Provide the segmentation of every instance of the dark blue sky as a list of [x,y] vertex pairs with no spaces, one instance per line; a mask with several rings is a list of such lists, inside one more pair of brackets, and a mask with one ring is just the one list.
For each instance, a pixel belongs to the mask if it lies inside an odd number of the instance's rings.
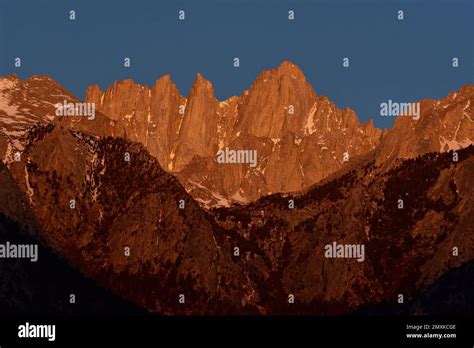
[[[131,78],[140,83],[151,85],[162,75],[169,73],[183,95],[187,95],[197,72],[201,73],[213,83],[216,95],[220,99],[241,94],[263,70],[278,66],[284,59],[299,64],[318,95],[326,95],[339,107],[352,107],[363,122],[372,117],[378,127],[390,127],[393,119],[378,116],[380,103],[391,99],[395,101],[415,101],[425,98],[439,98],[467,83],[474,83],[474,0],[406,0],[402,1],[310,0],[201,0],[197,1],[107,0],[0,0],[0,75],[16,73],[23,78],[36,74],[48,74],[81,99],[88,84],[98,83],[104,89],[115,80]],[[456,69],[451,67],[451,57],[459,57],[460,67]],[[123,68],[123,57],[131,57],[132,68]],[[177,19],[179,9],[186,10],[186,20],[182,22]],[[350,57],[350,68],[342,68],[342,57]],[[397,21],[398,9],[405,10],[405,21]],[[21,69],[14,67],[14,57],[22,57]],[[295,10],[295,21],[289,22],[287,16],[290,9]],[[237,69],[233,67],[233,57],[240,57],[241,66]],[[70,9],[76,10],[76,21],[69,21]]]

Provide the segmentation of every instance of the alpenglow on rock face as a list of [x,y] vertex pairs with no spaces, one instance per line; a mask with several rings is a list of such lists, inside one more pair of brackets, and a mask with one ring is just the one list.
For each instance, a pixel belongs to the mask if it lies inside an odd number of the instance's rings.
[[[339,110],[325,97],[317,96],[294,64],[284,62],[279,68],[264,72],[242,96],[217,101],[211,83],[198,75],[188,98],[182,97],[168,76],[161,78],[152,89],[125,80],[102,93],[97,86],[89,88],[87,100],[97,106],[95,117],[55,117],[56,103],[81,102],[50,78],[37,76],[22,81],[15,76],[0,79],[0,182],[0,232],[9,238],[16,233],[40,241],[64,259],[90,280],[144,310],[166,314],[301,314],[334,315],[356,311],[371,313],[371,306],[392,306],[403,293],[409,311],[426,312],[421,299],[434,296],[450,303],[449,311],[468,313],[471,273],[460,271],[472,267],[474,256],[474,199],[472,177],[474,172],[473,85],[468,85],[440,100],[421,100],[419,118],[399,117],[392,130],[382,133],[370,123],[361,126],[351,109]],[[11,284],[0,298],[17,298],[24,302],[32,286],[20,289],[17,283],[29,278],[28,269],[13,267],[1,269]],[[327,256],[326,246],[354,247],[356,251]],[[204,210],[208,207],[260,198],[254,203]],[[453,306],[453,280],[468,291],[457,292],[458,305]],[[68,276],[55,261],[46,266]],[[69,278],[82,288],[82,278]]]
[[[127,139],[143,143],[164,169],[175,174],[193,197],[205,206],[226,205],[233,201],[248,202],[274,192],[287,192],[303,190],[341,168],[345,153],[351,157],[367,153],[379,144],[383,132],[373,126],[372,121],[362,126],[353,111],[347,108],[340,111],[328,98],[316,94],[297,65],[285,61],[277,68],[263,72],[241,96],[235,96],[223,101],[217,101],[211,83],[198,74],[188,97],[182,97],[168,76],[159,79],[152,90],[128,80],[118,83],[103,92],[95,85],[90,87],[86,94],[86,101],[96,103],[98,109],[117,123],[115,129],[123,129]],[[217,163],[215,153],[224,148],[256,151],[258,160],[255,169],[245,163]]]
[[[163,169],[176,176],[191,196],[205,207],[226,206],[234,202],[250,202],[272,193],[302,191],[356,162],[358,158],[363,157],[374,151],[377,163],[388,167],[400,160],[411,158],[430,152],[442,152],[464,148],[474,141],[473,86],[467,85],[439,100],[426,99],[420,102],[420,117],[416,120],[411,117],[398,117],[392,129],[384,132],[374,127],[372,121],[362,125],[353,111],[348,108],[338,109],[327,97],[317,95],[298,66],[286,61],[277,68],[262,72],[249,89],[224,101],[217,100],[211,83],[198,73],[188,97],[181,96],[169,75],[161,77],[151,88],[137,84],[130,80],[115,83],[104,92],[95,84],[87,89],[85,103],[94,103],[96,113],[93,120],[83,117],[55,117],[55,105],[67,102],[77,103],[81,101],[48,76],[36,76],[23,80],[14,75],[0,78],[0,156],[7,163],[13,162],[16,152],[23,152],[30,128],[41,125],[58,124],[79,131],[102,136],[122,137],[132,141],[142,143]],[[237,155],[218,162],[220,151]],[[256,161],[251,163],[246,156],[255,154]]]

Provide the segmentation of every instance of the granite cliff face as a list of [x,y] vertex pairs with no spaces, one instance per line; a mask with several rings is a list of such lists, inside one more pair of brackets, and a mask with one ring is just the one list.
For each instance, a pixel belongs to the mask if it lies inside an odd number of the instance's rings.
[[411,117],[397,117],[393,127],[383,139],[377,151],[378,163],[387,162],[391,163],[396,159],[413,158],[429,152],[444,152],[464,148],[474,143],[474,85],[465,85],[460,89],[439,100],[428,99],[420,101],[420,117],[417,121]]
[[[216,100],[211,83],[198,74],[188,97],[181,96],[169,75],[160,78],[152,88],[139,85],[130,80],[115,83],[104,92],[95,84],[86,91],[86,102],[95,104],[96,114],[94,121],[81,117],[54,117],[55,105],[64,101],[79,102],[74,96],[48,77],[34,77],[21,82],[15,75],[0,80],[2,105],[0,147],[2,157],[12,161],[15,151],[23,149],[22,138],[28,128],[37,124],[57,123],[73,129],[101,136],[122,137],[142,144],[156,158],[163,169],[176,176],[187,191],[205,208],[228,206],[234,202],[247,203],[274,192],[297,192],[308,188],[373,150],[377,151],[377,163],[385,163],[388,168],[398,159],[412,158],[422,154],[466,147],[473,142],[472,101],[473,97],[472,86],[468,85],[440,100],[423,100],[420,104],[421,117],[418,121],[410,117],[398,117],[392,130],[383,132],[374,127],[372,121],[362,125],[353,111],[349,109],[340,110],[326,97],[317,95],[306,80],[302,71],[294,63],[284,62],[278,67],[261,73],[249,89],[241,95],[222,101]],[[220,163],[216,160],[218,151],[255,151],[256,167],[251,166],[247,163]]]
[[[33,77],[23,81],[14,76],[0,79],[0,153],[4,163],[0,168],[0,233],[10,239],[13,230],[44,243],[46,248],[61,254],[64,260],[98,285],[146,310],[166,314],[342,314],[383,305],[397,306],[400,293],[421,312],[427,297],[434,290],[436,299],[447,297],[445,279],[451,274],[469,274],[474,254],[473,172],[474,168],[473,90],[470,84],[438,101],[422,100],[419,120],[400,116],[392,130],[383,133],[370,122],[362,126],[351,109],[338,110],[326,97],[316,95],[296,65],[285,61],[280,67],[262,73],[243,95],[218,102],[210,82],[198,75],[188,97],[182,97],[167,75],[150,88],[125,80],[102,92],[96,85],[88,89],[86,101],[96,104],[95,118],[55,116],[57,102],[81,102],[49,77]],[[215,153],[223,149],[256,150],[258,163],[218,163]],[[328,257],[325,247],[335,244],[364,246],[364,254],[360,258]],[[15,268],[5,268],[12,280]],[[462,303],[452,310],[463,312]]]
[[123,136],[125,131],[117,129],[115,122],[95,110],[94,120],[89,120],[85,117],[58,117],[56,113],[58,105],[66,103],[82,103],[80,100],[51,78],[47,76],[33,76],[22,81],[16,74],[5,77],[0,77],[0,156],[4,162],[10,163],[15,160],[15,155],[23,152],[28,141],[29,133],[31,129],[41,126],[46,126],[56,124],[64,124],[79,129],[91,130],[95,134],[103,136],[108,135]]
[[[377,163],[387,162],[388,166],[398,159],[410,158],[430,152],[441,152],[465,147],[473,143],[472,98],[472,86],[468,85],[440,100],[424,100],[420,102],[420,120],[409,117],[398,117],[392,130],[384,133],[373,126],[372,120],[362,125],[353,111],[347,108],[340,111],[327,97],[317,95],[307,82],[302,71],[291,62],[283,62],[279,67],[263,72],[241,96],[235,96],[223,101],[217,101],[211,84],[199,74],[188,98],[181,97],[168,76],[157,81],[167,80],[175,97],[172,101],[159,99],[165,109],[146,109],[149,101],[144,101],[140,93],[123,88],[117,83],[102,93],[96,85],[89,89],[86,99],[97,104],[104,114],[120,115],[119,119],[129,131],[126,137],[144,144],[159,161],[163,168],[177,176],[190,194],[205,207],[226,206],[234,202],[250,202],[271,193],[301,191],[338,171],[352,159],[377,149]],[[257,165],[254,169],[247,163],[228,164],[216,163],[216,152],[227,148],[237,150],[255,150],[257,157]],[[134,112],[143,108],[149,111],[141,112],[164,122],[156,129],[165,128],[168,132],[159,136],[134,126]],[[137,91],[143,89],[146,93],[147,87],[134,85]],[[133,84],[130,80],[121,84]],[[157,144],[149,144],[152,138]],[[154,93],[148,93],[150,99]]]
[[26,134],[29,128],[38,125],[43,125],[51,123],[55,121],[55,103],[62,103],[64,99],[71,100],[78,100],[52,79],[46,76],[34,76],[25,80],[20,80],[17,75],[12,75],[0,78],[0,156],[5,160],[13,160],[13,156],[16,151],[23,151],[26,139]]
[[[96,85],[88,89],[86,101],[97,103],[98,109],[127,129],[126,138],[140,142],[157,158],[164,169],[176,175],[191,195],[205,206],[226,205],[234,201],[248,202],[273,192],[285,192],[298,191],[306,188],[342,167],[345,152],[350,157],[364,154],[372,150],[379,144],[382,132],[371,124],[361,125],[353,111],[349,109],[340,110],[325,97],[317,96],[300,69],[290,62],[283,62],[279,67],[262,73],[248,90],[241,95],[219,102],[215,97],[211,83],[198,74],[188,98],[181,97],[167,76],[156,82],[169,92],[170,98],[157,98],[154,91],[129,81],[117,83],[102,93]],[[246,163],[228,165],[216,162],[216,152],[226,148],[233,150],[255,150],[257,155],[257,165],[254,169]],[[152,108],[150,100],[156,100],[160,107]],[[151,130],[143,126],[150,123]]]
[[[143,143],[152,154],[162,163],[167,163],[183,118],[178,117],[180,105],[185,105],[185,98],[179,95],[179,92],[168,76],[164,76],[156,82],[151,89],[146,86],[141,86],[130,80],[126,80],[120,83],[117,82],[111,86],[103,93],[96,84],[92,86],[86,91],[86,101],[95,103],[96,107],[114,121],[114,125],[109,127],[108,135],[115,136],[123,136],[130,140]],[[84,129],[95,133],[92,126]],[[84,126],[89,125],[84,121]]]

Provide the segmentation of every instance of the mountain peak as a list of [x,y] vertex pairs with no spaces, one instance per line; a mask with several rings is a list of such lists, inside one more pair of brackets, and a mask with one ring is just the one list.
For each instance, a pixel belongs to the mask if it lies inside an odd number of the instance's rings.
[[274,69],[270,71],[275,71],[279,73],[279,75],[288,75],[294,78],[300,78],[305,79],[305,76],[301,68],[295,64],[290,61],[286,60],[285,60],[275,69]]
[[288,60],[284,60],[278,67],[278,69],[283,70],[294,70],[296,69],[301,71],[301,69],[295,64]]
[[474,85],[472,84],[465,84],[459,89],[459,93],[462,94],[470,94],[474,93]]
[[[251,88],[261,89],[265,89],[269,86],[265,85],[269,82],[276,85],[280,85],[284,84],[288,87],[296,84],[302,86],[307,84],[305,76],[302,70],[295,64],[285,59],[279,66],[268,70],[263,71],[257,78],[254,82]],[[308,84],[308,88],[313,89]]]
[[196,75],[194,83],[208,83],[210,84],[211,82],[205,78],[202,74],[198,72]]
[[160,78],[156,81],[158,82],[159,81],[168,82],[172,82],[170,74],[165,74],[167,75],[164,75]]
[[8,75],[2,78],[9,80],[19,80],[19,76],[16,74],[12,74]]
[[189,96],[190,96],[202,93],[203,91],[207,91],[209,94],[210,92],[212,96],[214,96],[214,92],[213,87],[211,82],[204,77],[201,73],[197,73],[196,77],[193,83]]
[[[54,81],[55,83],[57,82],[50,77],[51,76],[45,75],[33,75],[26,79],[26,81]],[[18,78],[18,77],[15,73],[14,75]]]

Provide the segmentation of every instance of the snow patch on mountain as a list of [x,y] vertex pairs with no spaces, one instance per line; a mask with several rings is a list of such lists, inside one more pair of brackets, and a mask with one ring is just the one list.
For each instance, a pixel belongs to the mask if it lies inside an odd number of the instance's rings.
[[303,128],[304,132],[305,135],[309,135],[313,134],[316,130],[314,120],[314,114],[316,113],[317,109],[317,103],[314,103],[312,107],[309,112],[306,122]]

